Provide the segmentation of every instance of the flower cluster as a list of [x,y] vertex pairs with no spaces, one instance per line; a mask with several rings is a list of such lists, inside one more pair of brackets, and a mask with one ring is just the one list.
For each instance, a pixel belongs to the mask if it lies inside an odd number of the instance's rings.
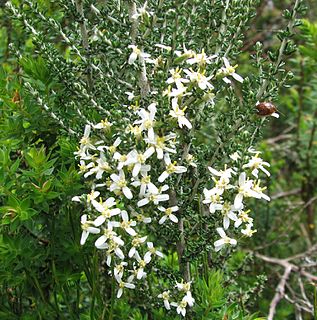
[[[259,157],[260,152],[249,149],[247,155],[241,158],[238,152],[229,157],[235,162],[240,162],[240,171],[235,165],[230,168],[225,165],[224,170],[218,171],[214,168],[208,167],[211,174],[214,186],[210,189],[204,188],[204,198],[203,203],[208,205],[210,213],[214,215],[217,210],[222,216],[222,227],[218,227],[217,231],[220,236],[219,240],[215,241],[214,245],[216,251],[221,250],[224,246],[229,245],[236,246],[237,240],[228,236],[226,233],[232,221],[235,228],[245,227],[240,231],[244,236],[251,237],[257,231],[253,229],[253,218],[249,216],[250,210],[245,209],[245,203],[248,198],[264,199],[270,202],[270,198],[262,192],[267,188],[260,186],[261,182],[258,175],[260,170],[268,176],[271,175],[265,167],[271,166]],[[252,177],[248,177],[249,170]]]
[[[173,305],[176,309],[177,314],[181,314],[183,316],[187,315],[186,314],[186,308],[188,307],[192,307],[195,301],[196,300],[192,297],[191,288],[191,282],[182,282],[184,281],[180,282],[181,283],[176,282],[175,291],[174,289],[173,295],[170,290],[162,292],[162,293],[158,295],[158,298],[162,299],[165,307],[169,311]],[[177,301],[170,302],[172,299]]]
[[[188,153],[184,156],[182,148],[179,142],[182,135],[193,128],[191,117],[195,112],[187,112],[188,97],[213,103],[213,85],[211,80],[221,77],[226,84],[230,83],[229,76],[242,83],[243,79],[235,73],[236,67],[231,67],[227,58],[219,59],[225,64],[208,75],[207,66],[213,64],[216,56],[207,56],[204,51],[197,53],[185,48],[183,52],[176,51],[178,66],[169,70],[169,77],[165,79],[160,99],[156,99],[157,92],[151,93],[147,105],[135,92],[126,92],[128,104],[124,118],[124,125],[116,123],[114,119],[103,119],[99,123],[86,125],[76,156],[79,160],[79,171],[85,178],[90,179],[92,188],[90,193],[74,197],[73,200],[83,203],[87,211],[81,216],[82,235],[80,243],[84,245],[89,237],[94,238],[94,244],[97,249],[104,251],[109,271],[117,283],[117,299],[122,296],[124,289],[133,289],[142,281],[146,283],[149,271],[152,267],[154,259],[163,257],[162,250],[156,246],[149,230],[167,224],[177,227],[180,217],[181,208],[177,204],[170,201],[170,190],[176,175],[180,178],[188,171],[189,166],[197,167],[194,156]],[[266,198],[258,181],[248,180],[245,171],[238,176],[238,185],[231,182],[237,175],[237,168],[226,168],[222,172],[209,167],[215,184],[214,188],[204,190],[205,199],[203,203],[208,204],[211,213],[218,211],[223,212],[223,226],[226,231],[230,224],[230,220],[234,221],[236,228],[245,223],[246,227],[242,232],[246,235],[252,235],[252,220],[244,209],[244,199],[249,197]],[[178,302],[169,302],[169,290],[158,296],[163,299],[166,310],[174,306],[178,314],[185,316],[187,307],[192,307],[194,303],[190,290],[190,283],[177,283]],[[265,168],[268,164],[262,161],[258,152],[244,164],[243,169],[251,170],[256,179],[260,170],[268,174]],[[150,55],[144,52],[135,45],[130,45],[132,50],[127,63],[132,66],[138,63],[151,63]],[[228,242],[235,246],[236,240],[228,238],[223,229],[219,228],[220,240],[215,243],[217,251]],[[158,50],[171,50],[163,45],[157,45]],[[229,195],[236,194],[234,201],[229,202]],[[231,156],[238,161],[239,154]],[[185,64],[184,69],[179,66]]]

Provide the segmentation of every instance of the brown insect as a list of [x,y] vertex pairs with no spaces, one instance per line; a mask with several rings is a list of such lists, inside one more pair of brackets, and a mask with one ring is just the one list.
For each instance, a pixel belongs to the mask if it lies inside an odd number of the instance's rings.
[[278,118],[279,116],[278,112],[277,114],[277,109],[275,105],[270,102],[259,102],[256,104],[257,114],[260,116],[272,116]]

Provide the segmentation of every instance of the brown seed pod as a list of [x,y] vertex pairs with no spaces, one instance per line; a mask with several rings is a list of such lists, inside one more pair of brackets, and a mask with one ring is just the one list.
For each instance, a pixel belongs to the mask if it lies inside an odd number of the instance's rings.
[[277,112],[277,109],[275,105],[274,105],[270,102],[259,102],[256,106],[257,112],[258,110],[257,114],[261,116],[268,116],[272,115]]

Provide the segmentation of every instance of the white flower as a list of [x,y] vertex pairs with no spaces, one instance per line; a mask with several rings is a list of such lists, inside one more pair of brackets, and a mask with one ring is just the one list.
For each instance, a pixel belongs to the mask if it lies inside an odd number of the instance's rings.
[[144,258],[145,257],[148,261],[148,259],[151,260],[152,254],[155,255],[156,255],[162,258],[164,257],[163,253],[156,249],[153,244],[152,242],[147,242],[148,250],[145,254]]
[[90,203],[91,201],[96,199],[100,194],[100,192],[98,191],[93,190],[88,194],[87,195],[87,203]]
[[251,157],[251,158],[247,164],[243,165],[243,168],[248,168],[252,169],[252,175],[258,178],[258,175],[259,169],[263,172],[268,176],[270,176],[270,173],[263,167],[265,166],[270,167],[270,165],[269,163],[264,161],[259,157],[259,153],[256,153],[256,155]]
[[170,158],[169,155],[170,154],[165,154],[164,159],[164,161],[166,165],[166,170],[159,176],[158,181],[162,183],[163,182],[173,173],[179,173],[177,174],[183,173],[187,171],[187,168],[183,166],[179,166],[175,165],[178,163],[174,162],[172,163]]
[[145,1],[144,5],[140,8],[137,9],[137,14],[136,12],[133,16],[132,14],[132,19],[138,19],[139,17],[144,18],[149,18],[152,14],[153,16],[153,12],[150,12],[146,10],[147,5],[147,1]]
[[133,164],[132,176],[135,177],[139,174],[140,171],[145,171],[143,170],[147,168],[143,168],[145,163],[148,158],[152,156],[152,155],[155,151],[154,147],[151,147],[148,149],[143,153],[139,153],[135,150],[128,154],[127,161],[127,163],[128,165]]
[[164,152],[171,153],[176,153],[175,147],[175,143],[171,140],[176,140],[176,134],[172,133],[169,134],[161,137],[156,135],[152,136],[148,135],[148,137],[144,139],[145,142],[151,145],[155,148],[157,154],[157,158],[159,159],[163,159],[164,153]]
[[136,226],[136,221],[132,220],[129,220],[129,218],[128,214],[124,209],[122,212],[121,210],[121,214],[122,222],[120,223],[116,222],[112,222],[112,223],[115,227],[119,227],[119,226],[123,229],[129,234],[132,236],[136,236],[137,233],[135,231],[132,227]]
[[133,197],[131,190],[127,187],[127,183],[123,170],[119,170],[119,175],[115,174],[111,174],[111,176],[110,177],[113,182],[111,184],[109,189],[110,191],[121,190],[127,199],[132,199]]
[[92,149],[94,150],[97,148],[91,143],[90,136],[91,131],[91,127],[90,125],[86,125],[85,127],[84,134],[80,141],[80,149],[83,153],[84,152],[88,149]]
[[197,54],[195,53],[194,52],[194,57],[187,60],[187,64],[188,63],[192,65],[192,64],[196,64],[196,63],[200,65],[200,66],[204,66],[206,64],[210,64],[212,59],[213,59],[218,56],[216,55],[215,55],[208,57],[205,53],[203,49],[202,52]]
[[253,184],[253,180],[250,180],[246,178],[246,173],[242,172],[239,177],[239,180],[238,193],[235,198],[234,203],[235,208],[239,210],[243,207],[243,198],[246,197],[252,197],[260,199],[262,197],[258,193],[253,190],[252,191]]
[[229,228],[230,224],[230,220],[237,221],[237,215],[233,212],[238,210],[232,205],[228,202],[225,202],[223,205],[221,212],[223,216],[223,226],[226,231]]
[[136,124],[140,125],[141,132],[142,131],[147,130],[149,135],[152,136],[154,136],[154,130],[153,128],[154,124],[154,120],[157,109],[156,108],[156,103],[153,103],[148,106],[148,111],[142,108],[143,109],[138,110],[138,114],[141,118],[141,119],[134,122],[134,124]]
[[114,268],[114,276],[116,279],[116,280],[120,282],[120,280],[121,280],[124,273],[124,268],[129,264],[126,262],[122,261],[121,263],[117,264]]
[[222,170],[218,171],[215,169],[211,167],[208,167],[208,169],[212,174],[216,176],[230,179],[233,173],[234,174],[235,174],[234,170],[230,168],[226,169],[228,168],[225,166],[225,170]]
[[163,299],[164,305],[167,310],[170,310],[170,305],[169,301],[170,297],[169,295],[170,291],[168,290],[169,291],[165,291],[157,296],[159,297],[157,298]]
[[140,237],[142,238],[135,236],[132,241],[131,243],[132,245],[131,249],[129,251],[128,255],[130,258],[134,256],[134,255],[137,251],[137,249],[140,245],[146,241],[147,237],[148,236]]
[[188,291],[183,299],[187,302],[189,307],[192,307],[195,301],[195,300],[192,296],[191,292],[189,291]]
[[134,187],[140,186],[140,191],[139,195],[140,197],[144,197],[144,196],[147,191],[150,193],[155,193],[157,189],[157,187],[151,182],[151,178],[147,173],[146,171],[141,171],[142,178],[140,179],[142,180],[137,180],[131,183],[131,185],[136,186]]
[[119,287],[117,294],[117,298],[120,298],[121,297],[123,293],[123,289],[126,288],[131,289],[135,289],[135,285],[129,282],[125,282],[120,279],[118,282],[118,278],[117,280]]
[[161,193],[169,189],[168,185],[165,185],[160,188],[157,188],[151,192],[149,192],[145,194],[143,199],[142,199],[137,203],[138,207],[141,207],[151,202],[152,202],[156,205],[160,202],[169,200],[169,195],[167,194],[163,194]]
[[159,221],[159,224],[162,224],[168,219],[173,222],[176,223],[178,223],[178,218],[172,213],[179,211],[179,207],[178,206],[168,207],[170,208],[165,208],[161,206],[159,206],[158,209],[159,210],[162,212],[164,212],[164,217],[163,215]]
[[172,90],[170,90],[170,87],[167,89],[168,90],[163,92],[163,96],[168,95],[168,97],[174,97],[179,98],[188,95],[192,94],[190,92],[186,93],[187,89],[188,88],[181,83],[179,83],[177,87],[178,88],[172,88]]
[[192,129],[192,125],[189,120],[185,117],[185,111],[187,107],[180,109],[178,104],[178,100],[177,98],[173,98],[172,101],[172,106],[173,110],[170,111],[170,115],[174,118],[177,118],[179,127],[182,128],[185,126],[189,129]]
[[[112,169],[106,159],[103,152],[100,153],[100,158],[96,160],[97,166],[92,167],[89,172],[87,172],[84,176],[85,178],[93,174],[96,174],[96,179],[98,180],[102,178],[103,174],[105,171],[108,172],[112,170]],[[88,167],[90,164],[87,166]]]
[[81,223],[82,233],[80,243],[82,245],[84,245],[90,233],[95,234],[96,234],[100,233],[100,229],[96,228],[93,226],[93,222],[87,220],[87,215],[85,214],[81,216]]
[[107,226],[107,228],[103,228],[103,233],[95,242],[95,246],[100,249],[102,249],[106,248],[105,243],[109,240],[115,243],[120,246],[123,246],[124,244],[123,240],[117,234],[114,230],[113,232],[113,227],[112,222],[108,221]]
[[256,231],[258,230],[253,230],[252,228],[253,224],[248,224],[245,229],[241,230],[241,233],[248,237],[252,237],[254,233],[258,232]]
[[266,187],[260,187],[260,180],[257,181],[257,182],[253,184],[252,190],[258,194],[260,199],[261,198],[262,198],[266,200],[266,201],[270,201],[270,197],[263,193],[264,190],[266,190]]
[[132,92],[125,92],[125,93],[128,97],[128,101],[133,101],[133,100],[135,97],[134,93]]
[[191,285],[191,281],[189,282],[183,282],[183,279],[182,282],[178,283],[179,282],[176,282],[176,286],[175,287],[180,291],[182,291],[186,293],[190,291]]
[[202,90],[212,89],[214,88],[212,84],[209,83],[209,80],[213,77],[211,76],[207,77],[202,73],[198,72],[194,72],[193,70],[184,69],[184,72],[188,75],[191,82],[197,83],[198,87]]
[[135,252],[135,255],[134,255],[138,263],[137,275],[137,279],[139,280],[143,278],[146,274],[144,271],[145,266],[150,262],[151,258],[148,256],[144,256],[143,260],[138,253],[139,252]]
[[147,224],[151,223],[152,219],[149,217],[147,217],[140,213],[134,212],[132,212],[132,216],[136,217],[136,220],[139,222],[143,222],[141,223]]
[[228,76],[232,76],[237,81],[242,83],[243,82],[243,78],[235,72],[236,67],[237,69],[237,65],[235,66],[231,66],[227,58],[223,57],[223,59],[225,66],[218,70],[217,74],[223,75],[224,76],[223,81],[229,84],[231,83],[231,81],[228,77]]
[[185,159],[188,164],[193,167],[197,167],[197,164],[195,163],[195,159],[193,155],[192,154],[188,154],[186,157],[186,159]]
[[182,301],[178,303],[172,302],[171,305],[177,308],[176,310],[178,314],[183,314],[181,315],[185,317],[186,313],[186,308],[188,303],[187,302],[186,298],[185,297],[181,300]]
[[234,226],[237,227],[239,227],[242,223],[246,223],[250,225],[254,224],[253,223],[253,219],[247,214],[251,211],[250,210],[244,211],[240,210],[237,218],[238,218],[235,222]]
[[[114,154],[116,152],[117,148],[120,144],[122,141],[120,137],[118,137],[115,141],[112,146],[107,146],[105,147],[108,151],[110,154]],[[100,147],[98,150],[101,149]]]
[[134,64],[135,61],[140,57],[145,59],[150,57],[150,55],[143,52],[136,46],[134,45],[129,45],[128,48],[132,49],[132,52],[129,57],[128,62],[130,65]]
[[215,189],[214,188],[209,190],[205,188],[204,189],[203,191],[205,198],[203,201],[204,204],[209,204],[209,209],[210,213],[215,213],[215,211],[220,210],[221,210],[223,206],[222,202],[223,203],[222,197],[218,194],[217,194]]
[[94,125],[94,128],[97,129],[109,130],[111,128],[112,124],[113,123],[111,123],[106,119],[102,120],[101,121],[101,122],[96,125]]
[[240,157],[239,153],[237,152],[234,153],[228,156],[232,159],[232,160],[236,162],[236,160],[237,162]]
[[109,197],[104,203],[95,201],[97,200],[92,200],[92,204],[97,211],[101,213],[101,215],[95,219],[94,224],[97,227],[103,224],[106,220],[106,219],[110,219],[113,216],[120,214],[121,210],[119,208],[109,209],[115,205],[116,205],[116,201],[113,197]]
[[224,231],[223,228],[217,228],[217,231],[221,238],[221,239],[214,242],[215,250],[216,252],[222,249],[225,245],[229,244],[233,246],[234,246],[238,243],[237,242],[235,239],[231,238],[228,237]]
[[178,88],[182,87],[182,84],[185,83],[189,83],[190,81],[188,79],[182,78],[181,74],[182,70],[178,68],[174,69],[169,70],[171,77],[167,79],[166,83],[170,84],[175,83],[177,87]]

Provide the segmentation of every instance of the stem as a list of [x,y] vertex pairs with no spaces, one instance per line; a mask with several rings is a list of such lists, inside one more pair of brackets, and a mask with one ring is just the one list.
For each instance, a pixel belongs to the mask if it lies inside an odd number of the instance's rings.
[[[274,75],[277,71],[282,60],[284,52],[288,42],[288,38],[286,36],[282,41],[279,50],[279,52],[277,60],[275,64],[273,72],[269,75]],[[292,15],[292,16],[287,26],[287,30],[288,29],[290,33],[292,33],[294,28],[296,15],[300,2],[300,0],[296,0],[296,1],[293,8]],[[257,99],[259,100],[265,92],[270,81],[268,77],[263,83],[263,85],[261,86],[257,95]]]
[[[88,56],[89,50],[89,41],[88,34],[85,22],[84,12],[83,5],[83,0],[75,0],[76,8],[77,12],[80,16],[80,18],[79,22],[82,40],[82,45],[86,52],[87,57]],[[87,70],[87,80],[88,88],[92,89],[93,83],[91,71],[91,69],[88,65]]]

